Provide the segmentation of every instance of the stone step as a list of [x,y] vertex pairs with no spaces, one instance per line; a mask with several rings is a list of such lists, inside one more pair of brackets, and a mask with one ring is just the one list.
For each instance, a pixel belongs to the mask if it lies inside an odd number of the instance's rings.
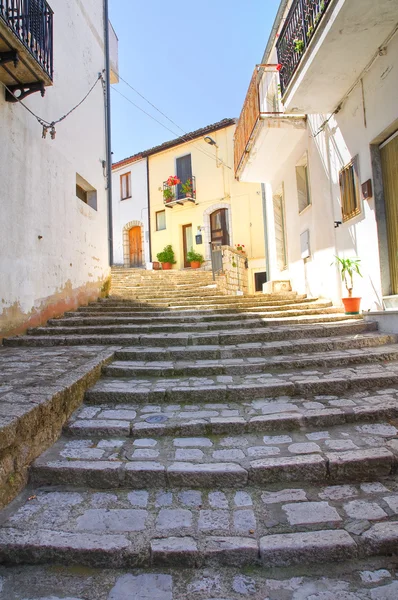
[[254,343],[305,338],[309,336],[316,337],[323,337],[368,332],[377,330],[377,323],[342,315],[331,315],[310,318],[300,317],[295,320],[281,319],[272,320],[272,326],[255,329],[240,329],[233,332],[225,332],[213,331],[205,333],[160,333],[136,335],[132,334],[109,334],[73,335],[69,329],[66,335],[24,335],[2,340],[5,346],[45,347],[50,346],[97,345],[171,347],[172,346],[192,346],[225,345],[248,343]]
[[208,375],[200,377],[192,377],[188,376],[177,378],[151,377],[147,376],[143,379],[127,378],[103,378],[86,393],[86,402],[93,404],[108,402],[113,403],[159,403],[168,402],[172,403],[187,402],[231,402],[285,395],[292,396],[301,395],[336,394],[398,385],[398,361],[392,361],[373,365],[355,365],[347,367],[311,370],[293,370],[286,372],[261,373],[250,375]]
[[177,404],[115,404],[107,403],[87,405],[76,411],[65,427],[65,434],[73,437],[102,436],[165,436],[182,435],[187,436],[251,434],[261,432],[285,432],[300,430],[304,428],[318,428],[396,419],[398,415],[398,389],[379,389],[372,393],[365,391],[343,395],[318,395],[311,399],[304,397],[273,397],[243,402],[213,403],[204,400],[193,405],[184,400]]
[[[263,305],[263,298],[254,299],[246,298],[242,296],[215,296],[204,299],[200,297],[194,297],[186,298],[185,296],[180,298],[158,298],[152,295],[152,297],[147,299],[137,300],[129,295],[128,293],[122,293],[119,299],[128,302],[132,302],[136,301],[137,304],[147,305],[153,307],[162,307],[166,308],[173,307],[185,307],[198,306],[202,307],[225,306],[232,306],[236,308],[243,308]],[[118,299],[116,295],[111,297],[111,300],[106,304],[110,305],[112,301],[117,303]]]
[[275,372],[279,370],[338,367],[342,364],[346,366],[353,365],[385,362],[390,361],[398,361],[398,344],[376,348],[371,351],[367,348],[363,349],[340,351],[327,351],[317,356],[305,354],[284,355],[267,358],[254,359],[250,357],[237,359],[197,360],[193,365],[186,356],[185,360],[157,361],[114,361],[111,365],[104,367],[103,374],[107,377],[167,377],[221,375],[246,375],[250,374]]
[[115,359],[122,361],[135,361],[140,360],[149,362],[185,360],[191,364],[191,361],[202,360],[210,361],[215,360],[232,360],[248,358],[273,357],[294,353],[309,353],[313,354],[322,352],[367,348],[373,348],[389,344],[396,344],[398,340],[398,335],[393,334],[369,333],[360,333],[329,337],[295,339],[286,341],[279,341],[248,343],[221,346],[217,345],[199,346],[142,347],[124,348],[115,352]]
[[378,478],[361,485],[346,485],[332,486],[300,484],[294,488],[284,485],[268,486],[266,490],[251,487],[198,490],[190,488],[143,488],[139,490],[78,491],[67,489],[29,490],[25,503],[21,498],[0,528],[0,561],[13,565],[21,563],[114,568],[157,567],[245,566],[282,567],[359,559],[394,553],[398,542],[398,504],[397,483],[393,478],[383,482]]
[[237,560],[232,560],[232,553],[228,552],[229,563],[237,566],[214,566],[190,568],[170,568],[164,565],[145,569],[114,570],[97,568],[83,569],[56,569],[51,565],[0,567],[3,587],[3,600],[11,600],[23,598],[39,598],[43,600],[65,600],[65,593],[74,600],[208,600],[215,599],[243,600],[249,598],[256,600],[293,600],[395,600],[398,596],[398,578],[396,574],[398,562],[396,557],[377,557],[362,559],[327,562],[325,554],[322,564],[309,565],[307,560],[301,565],[294,566],[294,570],[269,568],[263,565],[252,565],[249,570]]

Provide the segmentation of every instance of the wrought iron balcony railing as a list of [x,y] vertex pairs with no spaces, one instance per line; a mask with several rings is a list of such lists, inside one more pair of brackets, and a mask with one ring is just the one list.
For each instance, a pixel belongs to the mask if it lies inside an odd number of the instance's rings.
[[278,62],[281,66],[279,74],[280,76],[281,94],[283,95],[293,76],[316,30],[320,23],[331,0],[293,0],[293,2],[276,45],[277,50]]
[[196,179],[194,175],[190,179],[190,186],[185,182],[185,189],[183,188],[184,182],[176,185],[169,185],[168,181],[163,182],[163,192],[164,204],[168,207],[172,208],[174,205],[178,204],[182,205],[186,202],[196,202]]
[[53,78],[53,12],[46,0],[0,0],[0,25],[2,20],[13,32],[16,36],[35,59],[40,66],[51,79]]

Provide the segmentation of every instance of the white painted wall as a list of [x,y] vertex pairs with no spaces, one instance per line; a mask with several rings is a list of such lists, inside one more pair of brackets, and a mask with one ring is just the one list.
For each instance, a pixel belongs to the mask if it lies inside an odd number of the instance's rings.
[[[42,128],[20,104],[5,103],[4,89],[0,89],[0,194],[2,210],[0,226],[0,332],[22,330],[28,323],[33,324],[96,296],[109,272],[107,238],[107,199],[102,161],[106,159],[106,148],[104,128],[104,99],[102,86],[100,81],[94,91],[84,104],[57,127],[56,140],[42,139]],[[54,86],[47,89],[44,99],[38,93],[29,97],[24,101],[33,111],[50,121],[64,114],[81,100],[104,67],[103,1],[97,0],[50,0],[54,13]],[[76,197],[76,172],[88,181],[98,191],[98,211],[93,210]]]
[[[374,186],[370,147],[372,143],[380,142],[398,128],[398,108],[396,97],[398,86],[398,33],[389,44],[385,56],[380,56],[363,78],[363,97],[360,84],[355,87],[338,114],[331,118],[325,128],[320,127],[330,115],[326,114],[312,114],[307,116],[307,131],[300,135],[282,124],[283,130],[273,138],[274,144],[271,148],[269,132],[265,126],[261,129],[241,178],[245,180],[259,181],[260,172],[267,189],[267,205],[269,252],[272,279],[291,279],[293,288],[299,292],[315,296],[331,297],[337,304],[346,291],[342,286],[338,271],[331,265],[336,255],[347,257],[357,256],[361,259],[363,278],[356,278],[354,292],[363,298],[362,306],[363,310],[379,308],[382,297],[378,232],[377,227],[377,209],[373,198],[361,201],[362,213],[335,229],[333,221],[342,221],[339,183],[338,179],[339,171],[357,155],[359,159],[359,178],[361,184],[370,178]],[[288,268],[280,273],[276,265],[275,241],[273,231],[273,219],[272,196],[283,184],[285,196],[288,260]],[[299,215],[295,166],[306,151],[308,158],[312,204]],[[310,230],[311,258],[305,261],[301,258],[300,235],[306,229]],[[314,95],[318,94],[315,84],[310,92]],[[278,146],[278,160],[272,158]],[[286,135],[290,136],[290,143],[286,144]]]
[[[128,223],[135,221],[142,223],[144,230],[144,240],[145,262],[149,262],[149,224],[147,172],[147,159],[145,158],[113,170],[112,176],[113,188],[113,238],[114,260],[114,265],[123,265],[124,261],[123,246],[123,230]],[[120,176],[131,171],[131,199],[121,200],[121,195]]]

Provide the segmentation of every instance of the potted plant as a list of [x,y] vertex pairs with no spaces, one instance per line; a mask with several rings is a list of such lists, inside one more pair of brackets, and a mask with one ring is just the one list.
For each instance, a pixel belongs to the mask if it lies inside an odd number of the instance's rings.
[[174,200],[175,199],[175,195],[171,187],[165,187],[163,191],[163,197],[165,202],[168,203]]
[[174,187],[179,184],[181,183],[179,178],[178,177],[174,175],[175,176],[170,176],[164,184],[163,193],[164,200],[167,204],[175,199],[175,194]]
[[181,190],[183,194],[187,197],[193,197],[193,188],[192,181],[189,177],[186,182],[181,184]]
[[190,264],[191,268],[196,269],[200,268],[200,267],[204,261],[204,258],[202,254],[195,252],[192,247],[191,249],[187,254],[187,261],[191,263]]
[[242,244],[238,243],[239,244],[235,244],[236,249],[239,253],[240,252],[244,253],[245,252],[244,248],[246,247]]
[[295,52],[300,54],[303,52],[304,48],[304,41],[300,39],[295,39],[294,42],[294,48]]
[[171,266],[176,263],[174,252],[171,245],[167,245],[163,250],[163,251],[157,254],[157,258],[158,260],[162,265],[162,269],[165,270],[169,270],[173,267]]
[[359,258],[341,258],[336,256],[336,265],[340,268],[342,281],[344,282],[348,293],[348,298],[341,298],[345,308],[345,314],[359,314],[361,298],[359,297],[353,297],[352,293],[353,291],[353,278],[355,273],[362,277],[359,266],[360,260]]

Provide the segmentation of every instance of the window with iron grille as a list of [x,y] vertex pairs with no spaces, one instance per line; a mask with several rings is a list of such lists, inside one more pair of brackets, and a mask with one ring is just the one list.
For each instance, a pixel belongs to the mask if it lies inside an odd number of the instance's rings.
[[358,157],[356,157],[340,171],[339,174],[339,181],[341,196],[341,203],[342,217],[343,223],[347,221],[361,213],[358,168]]
[[162,211],[156,212],[156,230],[158,231],[165,230],[166,228],[166,214],[164,210]]
[[126,199],[131,198],[131,172],[127,173],[120,176],[121,194],[121,200],[125,200]]

